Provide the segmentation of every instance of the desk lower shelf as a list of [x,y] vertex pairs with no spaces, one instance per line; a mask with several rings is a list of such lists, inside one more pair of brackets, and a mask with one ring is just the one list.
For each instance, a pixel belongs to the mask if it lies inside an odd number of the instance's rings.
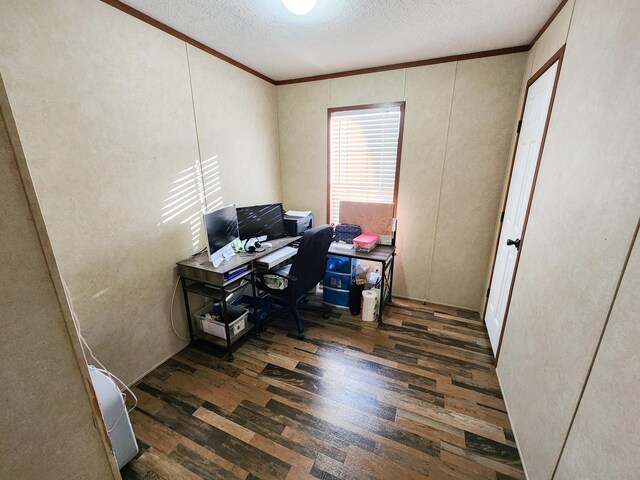
[[[193,333],[193,337],[205,340],[210,343],[225,348],[227,347],[227,343],[226,339],[215,336],[207,333],[196,328]],[[252,322],[247,319],[245,328],[241,331],[233,338],[231,340],[232,345],[242,338],[245,334],[252,330],[256,325]]]
[[239,285],[229,288],[222,288],[214,286],[207,286],[206,284],[198,282],[187,284],[186,291],[219,301],[222,299],[222,295],[228,295],[240,290],[252,284],[245,278],[241,278],[237,280]]

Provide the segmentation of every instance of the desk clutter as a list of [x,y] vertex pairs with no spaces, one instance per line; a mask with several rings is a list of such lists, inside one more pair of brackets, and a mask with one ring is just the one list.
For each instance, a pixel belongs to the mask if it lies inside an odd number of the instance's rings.
[[[304,338],[304,325],[298,313],[298,304],[305,303],[308,295],[323,279],[327,252],[333,238],[333,228],[328,225],[312,227],[313,219],[309,212],[289,212],[289,217],[295,219],[295,231],[304,230],[302,236],[287,236],[284,210],[281,203],[238,208],[232,206],[205,213],[203,219],[207,235],[207,254],[209,261],[198,255],[177,263],[184,296],[184,301],[191,340],[200,339],[226,348],[228,360],[233,361],[232,345],[252,330],[258,337],[268,318],[288,312],[294,316],[298,338]],[[190,306],[189,294],[206,298],[214,302],[193,313]],[[246,294],[249,287],[252,295]]]
[[313,226],[313,216],[311,212],[289,211],[285,214],[282,203],[237,207],[233,205],[206,212],[202,215],[207,237],[207,249],[210,260],[215,269],[241,252],[252,254],[258,252],[261,247],[266,247],[265,241],[290,236],[300,235]]
[[[342,201],[339,207],[339,224],[335,226],[335,243],[330,247],[323,285],[323,302],[335,308],[349,308],[352,315],[360,315],[363,321],[381,321],[384,304],[391,299],[391,291],[395,249],[395,232],[397,223],[393,216],[393,204],[388,204]],[[383,238],[390,245],[381,245]]]
[[358,252],[368,253],[372,251],[378,244],[380,240],[380,236],[376,234],[363,234],[353,239],[353,243],[355,248]]
[[[227,319],[231,342],[246,329],[251,327],[256,324],[260,324],[268,315],[272,309],[273,303],[269,298],[255,298],[256,304],[256,310],[254,313],[254,297],[247,295],[241,295],[232,302],[232,304],[227,306]],[[223,307],[221,302],[207,304],[202,308],[193,313],[192,318],[193,326],[197,329],[226,340],[225,322],[223,316]]]
[[364,294],[372,291],[375,299],[379,298],[378,292],[381,286],[380,268],[361,263],[361,259],[330,254],[327,258],[327,266],[323,283],[323,302],[333,307],[340,308],[349,308],[352,315],[362,315],[363,320],[372,321],[377,318],[377,302],[367,304],[371,311],[367,310],[367,317],[362,309],[363,299],[371,297],[371,293]]
[[[304,325],[298,311],[318,285],[322,283],[323,301],[328,307],[350,309],[353,314],[361,314],[364,321],[381,321],[383,305],[391,299],[391,284],[395,252],[394,235],[390,235],[391,245],[381,245],[381,235],[367,232],[358,224],[342,224],[335,228],[329,225],[313,226],[313,215],[308,211],[284,211],[281,203],[237,208],[233,205],[205,213],[203,219],[207,237],[206,260],[203,253],[177,263],[183,291],[185,308],[189,322],[190,339],[200,339],[226,348],[229,361],[233,360],[232,345],[250,331],[258,336],[272,317],[289,312],[295,321],[298,339],[304,338]],[[192,313],[189,294],[207,298],[206,305]],[[324,318],[329,318],[329,309],[321,308]],[[303,234],[294,237],[291,233]]]
[[363,234],[360,225],[354,224],[342,223],[337,225],[336,224],[334,231],[335,231],[334,238],[336,242],[340,243],[353,244],[353,240]]
[[[227,334],[225,327],[225,322],[223,319],[222,306],[219,302],[212,305],[207,305],[195,313],[192,318],[196,328],[207,333],[226,340]],[[230,340],[234,340],[241,332],[247,328],[248,320],[249,310],[241,306],[229,305],[227,308],[227,318]]]

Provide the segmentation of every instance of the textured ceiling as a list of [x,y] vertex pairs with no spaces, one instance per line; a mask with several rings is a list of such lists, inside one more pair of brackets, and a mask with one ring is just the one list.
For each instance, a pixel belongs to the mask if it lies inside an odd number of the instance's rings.
[[124,0],[125,3],[181,32],[275,80],[281,80],[502,48],[524,45],[530,42],[559,4],[561,0],[318,0],[315,9],[306,16],[297,16],[289,12],[279,0]]

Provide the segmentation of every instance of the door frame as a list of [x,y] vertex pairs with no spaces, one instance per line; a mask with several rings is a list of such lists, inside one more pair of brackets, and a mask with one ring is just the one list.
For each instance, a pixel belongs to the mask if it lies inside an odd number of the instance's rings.
[[[553,85],[548,111],[542,136],[533,179],[521,236],[510,286],[495,359],[497,365],[501,349],[506,324],[521,253],[523,248],[528,221],[535,190],[541,160],[544,150],[545,143],[561,70],[566,44],[564,44],[527,82],[519,122],[520,126],[523,119],[530,86],[537,80],[557,61],[558,65]],[[492,286],[493,276],[503,225],[502,217],[505,211],[511,185],[514,164],[518,148],[518,143],[520,135],[519,129],[515,141],[515,146],[511,160],[508,184],[501,211],[500,227],[496,241],[489,283],[489,292]],[[485,322],[486,312],[488,307],[488,292],[482,317]]]

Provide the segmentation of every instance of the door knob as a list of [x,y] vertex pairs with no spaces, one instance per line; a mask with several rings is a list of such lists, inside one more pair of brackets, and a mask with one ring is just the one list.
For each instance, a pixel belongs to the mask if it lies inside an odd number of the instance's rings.
[[518,251],[520,244],[520,239],[512,240],[513,239],[508,239],[506,243],[507,243],[508,246],[515,246]]

